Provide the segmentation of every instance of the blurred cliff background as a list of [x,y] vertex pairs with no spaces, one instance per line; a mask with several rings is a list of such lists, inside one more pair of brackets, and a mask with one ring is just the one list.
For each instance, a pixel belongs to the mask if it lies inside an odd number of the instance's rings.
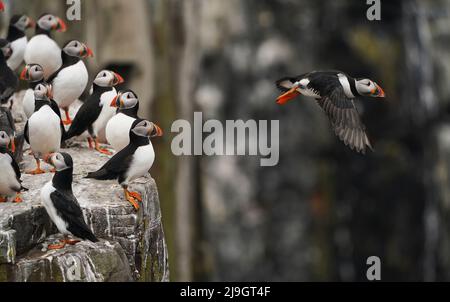
[[[381,21],[367,21],[367,1],[334,0],[320,1],[292,0],[82,0],[81,21],[67,21],[69,32],[53,34],[60,44],[73,37],[83,41],[94,50],[95,58],[88,61],[92,77],[99,68],[111,68],[123,74],[128,86],[138,93],[141,103],[141,115],[159,123],[166,132],[164,139],[155,141],[157,157],[152,173],[158,185],[169,250],[172,280],[250,281],[255,280],[288,281],[366,281],[366,259],[372,255],[380,257],[382,264],[382,281],[421,281],[450,280],[450,69],[450,0],[425,1],[413,0],[382,1]],[[385,100],[364,99],[357,103],[376,151],[363,156],[350,151],[333,134],[326,118],[314,101],[302,98],[281,107],[274,103],[278,92],[273,83],[277,78],[320,69],[338,69],[357,77],[368,77],[380,84],[388,94]],[[205,119],[280,120],[280,161],[278,166],[261,168],[257,157],[174,157],[170,150],[172,122],[177,119],[193,120],[193,111],[202,111]],[[64,18],[68,7],[65,0],[3,0],[9,9],[1,17],[3,37],[10,15],[24,12],[35,19],[46,11]]]

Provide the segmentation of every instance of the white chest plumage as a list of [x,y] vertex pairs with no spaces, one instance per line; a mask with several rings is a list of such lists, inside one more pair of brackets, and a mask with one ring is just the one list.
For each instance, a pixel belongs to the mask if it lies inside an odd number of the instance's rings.
[[129,143],[129,131],[135,119],[122,113],[118,113],[110,119],[106,127],[106,138],[111,146],[117,151],[119,151],[126,147]]
[[21,185],[17,180],[14,169],[11,164],[12,163],[12,159],[8,154],[4,154],[0,153],[0,195],[11,197],[16,193],[14,192],[20,191]]
[[67,67],[61,70],[52,82],[53,87],[54,99],[61,108],[68,108],[75,100],[79,98],[84,91],[87,85],[88,81],[88,72],[84,62],[80,60],[80,61],[73,65]]
[[39,64],[43,67],[44,71],[44,77],[47,78],[56,71],[57,71],[62,64],[61,50],[57,43],[46,35],[42,34],[33,37],[28,43],[25,52],[24,58],[26,63],[29,64],[35,63]]
[[23,100],[23,108],[24,112],[28,119],[29,119],[34,112],[35,106],[35,100],[34,93],[33,89],[27,89],[24,95]]
[[127,172],[126,183],[140,177],[146,175],[152,166],[155,159],[155,154],[151,141],[149,144],[144,146],[138,147],[133,156],[131,164]]
[[67,229],[68,226],[66,222],[59,216],[55,207],[54,206],[50,196],[56,190],[53,186],[51,181],[49,181],[49,182],[45,184],[43,188],[42,187],[40,195],[41,199],[41,202],[45,208],[51,220],[54,222],[58,229],[60,233],[68,235],[72,235],[71,234]]
[[11,57],[7,60],[7,64],[13,71],[18,69],[18,68],[22,63],[24,59],[24,56],[28,41],[27,37],[26,36],[16,40],[11,43],[12,53]]
[[28,133],[31,150],[39,155],[47,154],[52,152],[56,152],[60,149],[61,139],[60,117],[47,105],[42,107],[29,118],[28,125]]
[[352,92],[350,85],[349,80],[347,76],[341,73],[338,74],[339,81],[343,88],[345,95],[349,98],[355,98],[355,96]]
[[101,95],[100,100],[100,105],[102,109],[99,116],[95,122],[94,121],[93,127],[94,133],[97,135],[103,131],[105,131],[106,126],[109,120],[114,116],[116,112],[115,108],[110,106],[112,99],[117,95],[117,91],[114,87],[111,91],[106,92]]

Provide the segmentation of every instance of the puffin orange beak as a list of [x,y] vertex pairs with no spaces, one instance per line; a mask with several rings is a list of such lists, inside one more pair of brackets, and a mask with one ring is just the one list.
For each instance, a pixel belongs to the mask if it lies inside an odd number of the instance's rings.
[[57,19],[58,23],[54,26],[54,29],[60,32],[65,32],[67,29],[67,27],[64,21],[60,18]]
[[163,136],[163,130],[157,125],[153,123],[154,128],[150,135],[150,137],[159,137]]
[[0,11],[2,11],[2,13],[5,9],[4,3],[1,1],[0,2]]
[[112,100],[111,105],[110,103],[110,107],[114,107],[116,108],[118,107],[117,104],[118,95],[116,95]]
[[49,99],[53,99],[53,89],[51,85],[49,85],[47,92],[47,96]]
[[14,154],[16,150],[15,138],[13,137],[10,142],[10,146],[11,144],[10,149],[13,154]]
[[280,105],[282,105],[293,99],[299,95],[300,95],[300,91],[299,93],[297,89],[298,87],[299,86],[295,86],[283,94],[278,97],[276,103]]
[[44,161],[45,162],[49,164],[53,165],[52,161],[52,157],[54,154],[55,153],[50,153],[46,155],[45,155],[43,159]]
[[124,79],[119,74],[114,72],[115,81],[115,85],[117,85],[123,83],[124,83]]
[[371,91],[371,95],[375,97],[384,98],[385,98],[385,93],[383,89],[377,84],[375,84],[376,88],[375,88]]
[[26,65],[21,72],[20,75],[20,80],[28,80],[28,69]]
[[28,18],[26,28],[34,28],[36,25],[35,21],[31,18],[29,16]]
[[93,54],[92,48],[91,50],[88,46],[84,45],[84,48],[81,54],[82,57],[94,57],[94,52]]

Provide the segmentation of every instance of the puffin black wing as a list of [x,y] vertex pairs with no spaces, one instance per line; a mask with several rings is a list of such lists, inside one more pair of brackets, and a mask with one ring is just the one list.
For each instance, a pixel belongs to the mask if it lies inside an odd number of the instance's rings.
[[29,135],[29,129],[28,120],[25,125],[24,131],[24,135],[25,141],[29,144],[30,144]]
[[115,155],[107,162],[97,171],[88,173],[87,178],[93,178],[99,180],[106,180],[119,179],[119,182],[121,182],[132,161],[135,149],[130,145],[123,149]]
[[96,121],[99,116],[101,112],[102,108],[97,102],[92,102],[88,99],[81,107],[77,113],[69,129],[66,134],[66,140],[72,137],[81,135],[84,132]]
[[76,199],[72,194],[61,192],[57,190],[50,194],[50,198],[54,206],[57,211],[59,216],[67,223],[67,230],[71,232],[75,236],[82,239],[87,239],[93,242],[97,242],[98,240],[92,232],[87,225],[84,220],[82,211]]
[[370,142],[365,132],[365,127],[360,119],[359,114],[353,100],[346,96],[341,86],[337,87],[327,96],[317,100],[318,103],[325,112],[330,120],[336,135],[348,146],[353,150],[365,154],[366,147],[369,147],[372,151],[373,149]]

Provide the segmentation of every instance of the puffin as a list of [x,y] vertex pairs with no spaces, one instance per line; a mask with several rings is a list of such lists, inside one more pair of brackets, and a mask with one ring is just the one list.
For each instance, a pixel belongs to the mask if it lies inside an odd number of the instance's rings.
[[41,201],[49,216],[60,232],[65,238],[58,244],[48,245],[48,249],[52,250],[64,248],[66,244],[73,245],[81,241],[68,238],[71,236],[93,242],[99,241],[87,225],[83,217],[83,213],[80,207],[77,199],[74,195],[72,190],[73,172],[73,161],[71,156],[67,153],[53,153],[46,156],[45,161],[54,167],[55,173],[51,181],[45,184],[40,193]]
[[353,78],[341,71],[314,71],[297,76],[280,78],[275,84],[282,93],[277,99],[277,104],[282,105],[300,95],[314,98],[320,107],[324,110],[330,121],[333,129],[338,138],[347,146],[359,153],[365,154],[367,148],[373,149],[365,131],[365,127],[360,118],[353,99],[359,96],[365,96],[379,98],[385,98],[385,92],[378,84],[371,80],[366,78]]
[[71,104],[81,96],[87,86],[89,77],[87,68],[81,58],[93,57],[93,51],[83,43],[76,40],[71,40],[65,44],[61,52],[62,66],[53,74],[47,79],[47,82],[52,84],[53,90],[53,95],[54,99],[60,108],[64,110],[66,119],[63,123],[69,126],[72,122],[69,115],[69,108]]
[[37,169],[27,172],[27,174],[35,175],[45,173],[45,171],[41,169],[40,162],[40,158],[45,158],[46,155],[59,151],[61,143],[65,133],[64,126],[62,122],[59,108],[55,101],[52,98],[52,89],[50,84],[46,83],[36,85],[35,91],[35,111],[28,120],[25,126],[24,135],[26,141],[30,146],[33,155],[36,161]]
[[129,137],[130,143],[123,149],[117,153],[97,171],[88,173],[87,178],[102,180],[110,180],[117,179],[124,191],[125,199],[137,210],[140,208],[138,202],[142,202],[142,196],[137,192],[130,192],[128,189],[129,182],[146,175],[152,166],[155,158],[155,153],[150,138],[153,137],[158,137],[163,135],[162,129],[155,124],[146,120],[140,119],[135,119],[129,132]]
[[112,146],[114,150],[119,151],[126,147],[129,143],[129,131],[134,121],[138,119],[139,101],[138,97],[134,91],[129,89],[127,90],[119,91],[116,97],[112,101],[110,105],[112,107],[117,108],[117,114],[111,118],[107,124],[105,133],[108,143]]
[[35,103],[34,92],[35,87],[39,84],[44,83],[44,72],[42,67],[38,64],[27,64],[24,68],[20,74],[20,80],[28,81],[28,85],[29,87],[26,91],[24,95],[22,103],[24,112],[28,120],[34,112]]
[[26,64],[31,64],[35,63],[41,65],[44,70],[44,77],[46,79],[60,68],[62,64],[61,50],[57,43],[51,38],[51,31],[54,30],[61,32],[65,32],[67,27],[63,20],[51,14],[46,13],[41,16],[36,23],[36,30],[35,35],[29,41],[25,50],[24,59]]
[[92,86],[92,93],[80,108],[77,113],[69,129],[66,134],[65,139],[69,139],[76,136],[79,136],[87,130],[90,136],[88,139],[89,146],[92,150],[92,141],[95,141],[95,150],[104,154],[111,155],[112,153],[105,149],[100,148],[98,140],[98,135],[101,130],[105,128],[108,121],[113,116],[115,112],[110,106],[111,100],[118,94],[114,86],[115,86],[124,82],[123,78],[118,74],[109,70],[102,70],[97,75]]
[[21,173],[18,165],[15,159],[13,154],[14,150],[14,141],[10,139],[10,136],[4,131],[0,131],[0,170],[2,171],[0,174],[0,202],[6,202],[13,198],[14,202],[17,203],[23,202],[20,194],[22,190],[27,190],[22,186],[21,177]]
[[11,56],[12,52],[11,43],[5,39],[0,39],[0,49],[1,47],[0,56],[0,100],[1,104],[7,103],[12,95],[13,95],[19,84],[17,75],[15,74],[7,64],[7,59]]
[[25,33],[28,28],[33,28],[35,25],[34,21],[29,17],[25,15],[15,15],[11,18],[6,39],[11,43],[12,53],[11,57],[7,61],[8,66],[14,71],[16,71],[22,63],[24,59],[25,50],[27,45],[28,41],[27,37]]

